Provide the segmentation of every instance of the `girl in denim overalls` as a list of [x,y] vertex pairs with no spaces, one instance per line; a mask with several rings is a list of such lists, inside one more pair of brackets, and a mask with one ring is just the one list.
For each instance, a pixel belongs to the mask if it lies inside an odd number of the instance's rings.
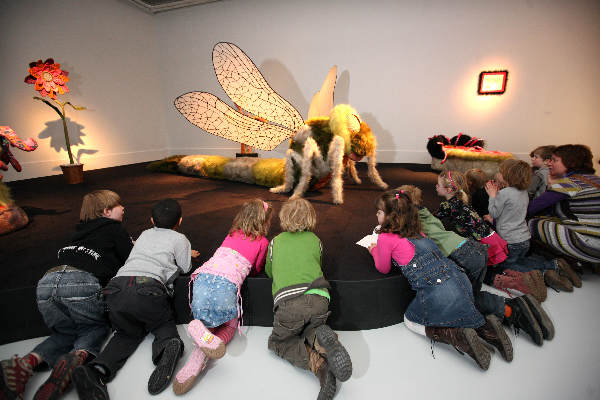
[[243,204],[241,209],[234,219],[233,224],[228,235],[212,257],[192,273],[190,284],[193,288],[193,296],[190,305],[195,319],[188,324],[188,331],[197,346],[193,351],[185,366],[177,374],[173,383],[174,394],[183,394],[190,390],[197,376],[204,368],[208,358],[221,358],[225,353],[225,344],[232,339],[241,317],[241,297],[240,292],[241,286],[248,275],[260,272],[263,268],[269,243],[265,236],[269,229],[272,210],[269,204],[259,199],[255,199]]
[[403,191],[390,190],[384,193],[377,200],[377,218],[380,225],[377,243],[369,248],[378,271],[387,274],[391,270],[392,264],[397,265],[409,282],[416,295],[405,311],[404,322],[408,328],[433,340],[450,344],[462,353],[466,353],[475,360],[482,369],[486,370],[489,366],[491,356],[488,349],[478,334],[491,343],[501,340],[501,325],[494,324],[479,313],[475,307],[471,285],[466,275],[450,260],[444,256],[434,242],[423,236],[417,208]]

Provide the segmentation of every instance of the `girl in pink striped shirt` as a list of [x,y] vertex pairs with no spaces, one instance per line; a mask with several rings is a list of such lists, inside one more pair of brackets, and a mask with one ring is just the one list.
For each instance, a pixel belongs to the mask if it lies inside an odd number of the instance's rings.
[[195,319],[188,326],[188,331],[197,346],[193,351],[185,366],[177,374],[173,384],[175,394],[182,394],[190,390],[197,376],[205,367],[207,358],[222,358],[225,353],[225,344],[231,340],[241,317],[241,308],[238,304],[241,300],[240,289],[246,277],[260,272],[263,268],[269,243],[265,236],[269,230],[272,210],[269,204],[259,199],[254,199],[243,204],[241,209],[235,217],[228,235],[212,257],[192,273],[190,283],[193,287],[193,299],[190,305]]

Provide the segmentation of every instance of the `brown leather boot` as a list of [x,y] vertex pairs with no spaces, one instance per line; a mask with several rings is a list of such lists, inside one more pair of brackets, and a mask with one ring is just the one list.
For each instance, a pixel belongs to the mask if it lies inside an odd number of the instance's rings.
[[306,346],[309,358],[309,368],[319,380],[320,385],[320,389],[317,400],[332,400],[336,392],[337,386],[336,378],[329,369],[327,361],[322,355],[306,343]]
[[462,354],[466,353],[477,362],[481,369],[488,370],[491,356],[484,343],[479,337],[474,329],[468,328],[452,328],[430,327],[426,327],[426,336],[437,342],[445,343],[451,345]]
[[557,264],[559,271],[559,275],[567,278],[571,282],[574,287],[581,288],[582,286],[582,281],[580,277],[566,260],[562,258],[557,258]]
[[510,339],[504,330],[500,321],[495,315],[488,315],[486,318],[486,322],[483,326],[476,329],[478,336],[493,346],[497,348],[503,358],[509,362],[513,360],[513,347]]
[[573,292],[573,286],[570,280],[566,277],[562,276],[555,270],[546,270],[544,274],[544,278],[547,285],[557,291]]

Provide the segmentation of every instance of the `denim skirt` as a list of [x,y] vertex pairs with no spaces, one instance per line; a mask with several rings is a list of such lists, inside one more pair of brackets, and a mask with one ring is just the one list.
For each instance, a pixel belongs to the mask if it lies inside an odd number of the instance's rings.
[[219,326],[232,319],[236,318],[238,315],[237,292],[238,294],[237,286],[225,278],[217,275],[200,273],[193,282],[193,289],[191,307],[194,318],[202,321],[206,327],[211,328]]

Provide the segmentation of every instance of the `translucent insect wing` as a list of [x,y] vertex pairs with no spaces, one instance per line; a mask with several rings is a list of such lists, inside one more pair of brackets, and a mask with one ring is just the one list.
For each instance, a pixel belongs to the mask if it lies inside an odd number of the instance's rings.
[[308,117],[309,118],[328,116],[333,107],[334,99],[334,93],[337,75],[337,66],[333,66],[329,71],[320,90],[313,95],[309,108]]
[[289,138],[294,132],[287,128],[259,121],[239,113],[210,93],[200,92],[190,92],[177,97],[174,102],[175,107],[194,125],[214,135],[248,145],[266,151],[272,150],[283,141]]
[[234,103],[254,115],[269,121],[289,128],[294,132],[300,129],[304,122],[298,111],[271,88],[250,58],[240,49],[232,43],[221,42],[216,44],[213,50],[213,63],[216,76],[224,90]]

